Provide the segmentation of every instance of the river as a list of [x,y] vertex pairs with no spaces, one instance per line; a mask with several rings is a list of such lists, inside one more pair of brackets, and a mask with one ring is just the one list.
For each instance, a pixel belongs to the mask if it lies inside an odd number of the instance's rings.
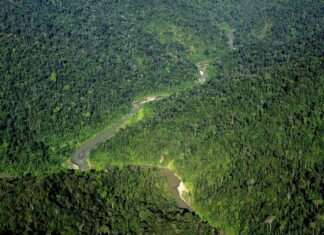
[[[129,119],[141,109],[146,103],[155,101],[160,99],[162,97],[154,96],[147,96],[142,100],[138,102],[134,102],[132,110],[110,128],[103,132],[93,137],[88,140],[77,149],[71,158],[72,163],[76,166],[77,169],[85,170],[89,168],[89,164],[87,160],[89,156],[91,151],[95,149],[98,145],[110,139],[122,125],[126,123]],[[188,190],[183,183],[179,176],[169,169],[160,167],[155,167],[161,170],[159,171],[167,178],[169,191],[171,192],[178,206],[192,211],[189,204],[184,199],[182,195],[184,193],[188,193]],[[197,65],[199,72],[199,81],[203,83],[206,81],[206,68],[207,64],[202,63],[198,63]],[[155,166],[139,166],[145,168],[152,168]]]

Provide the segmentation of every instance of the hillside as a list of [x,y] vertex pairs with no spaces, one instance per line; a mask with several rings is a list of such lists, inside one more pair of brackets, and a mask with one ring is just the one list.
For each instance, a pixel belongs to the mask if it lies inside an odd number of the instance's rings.
[[[180,93],[151,106],[154,116],[120,131],[115,137],[102,146],[92,154],[91,163],[96,166],[132,164],[147,164],[169,167],[181,176],[190,190],[190,197],[198,214],[215,226],[230,231],[247,234],[284,233],[307,234],[323,232],[323,142],[321,138],[323,127],[323,39],[323,30],[319,27],[318,22],[323,22],[323,16],[314,14],[314,19],[309,18],[307,24],[300,24],[308,10],[313,11],[312,6],[304,7],[296,3],[277,9],[259,10],[271,25],[271,29],[266,36],[255,33],[259,25],[252,25],[249,31],[238,32],[237,42],[233,51],[210,62],[208,69],[213,72],[212,78],[203,86]],[[287,18],[285,11],[295,12],[295,15]],[[256,15],[248,20],[254,23]],[[243,16],[247,16],[249,12],[241,12]]]
[[[119,2],[103,1],[37,1],[32,3],[24,1],[1,1],[0,6],[0,40],[1,50],[0,67],[1,81],[0,100],[1,110],[0,147],[1,159],[0,170],[8,172],[23,172],[44,171],[59,167],[68,158],[79,143],[103,128],[115,122],[131,108],[131,103],[135,98],[155,92],[169,92],[191,84],[196,77],[194,65],[184,56],[185,50],[179,43],[169,42],[161,43],[150,29],[154,24],[152,18],[157,17],[152,13],[161,8],[157,13],[159,18],[166,20],[171,15],[178,15],[180,9],[158,2],[155,9],[141,1],[127,1]],[[166,7],[169,13],[162,10]]]

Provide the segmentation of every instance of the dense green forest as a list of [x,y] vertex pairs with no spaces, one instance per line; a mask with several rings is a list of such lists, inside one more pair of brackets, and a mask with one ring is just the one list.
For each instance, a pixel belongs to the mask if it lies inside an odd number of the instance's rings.
[[217,227],[246,234],[284,233],[303,234],[319,234],[323,232],[323,174],[324,170],[323,157],[323,102],[324,98],[323,67],[323,29],[319,26],[323,23],[323,16],[319,2],[313,1],[306,6],[300,1],[289,3],[269,3],[265,9],[239,3],[232,7],[242,14],[243,20],[237,22],[229,20],[236,29],[235,49],[209,62],[209,69],[212,73],[212,78],[204,85],[172,96],[149,106],[153,110],[154,116],[120,131],[116,136],[98,149],[91,157],[92,163],[98,166],[132,164],[142,164],[163,165],[171,168],[181,176],[190,190],[194,209],[204,218]]
[[165,178],[157,170],[151,169],[127,168],[122,170],[114,170],[103,172],[77,172],[71,171],[37,177],[29,175],[17,178],[5,178],[0,180],[0,196],[1,200],[0,209],[0,234],[6,234],[10,233],[19,234],[25,233],[84,234],[173,234],[190,234],[194,233],[213,234],[213,230],[208,224],[201,221],[197,216],[186,210],[178,208],[169,194]]
[[162,44],[154,34],[153,29],[157,18],[167,19],[172,15],[177,15],[181,9],[175,9],[167,3],[157,3],[154,9],[143,1],[77,1],[0,1],[0,23],[0,72],[1,76],[0,93],[1,114],[0,119],[0,147],[1,159],[0,170],[9,172],[44,171],[60,165],[63,159],[69,157],[77,144],[105,126],[112,123],[128,111],[134,98],[152,92],[171,91],[187,85],[197,77],[195,66],[183,55],[187,52],[180,44],[169,41]]
[[[323,186],[324,158],[323,126],[324,97],[323,44],[324,6],[321,0],[295,0],[279,1],[257,0],[155,0],[39,0],[35,1],[5,0],[0,2],[0,174],[7,177],[0,180],[0,231],[18,233],[36,231],[75,233],[81,232],[162,233],[206,234],[212,231],[210,227],[188,211],[177,208],[158,171],[144,171],[134,167],[106,172],[59,172],[73,152],[81,143],[101,130],[110,126],[131,110],[132,102],[146,95],[164,95],[164,99],[145,106],[141,117],[120,129],[116,135],[91,154],[90,161],[93,168],[106,169],[106,165],[150,165],[170,168],[180,176],[189,190],[190,204],[197,214],[213,226],[223,231],[244,234],[322,234],[324,230]],[[207,83],[198,83],[197,62],[207,66]],[[13,174],[25,174],[18,177]]]

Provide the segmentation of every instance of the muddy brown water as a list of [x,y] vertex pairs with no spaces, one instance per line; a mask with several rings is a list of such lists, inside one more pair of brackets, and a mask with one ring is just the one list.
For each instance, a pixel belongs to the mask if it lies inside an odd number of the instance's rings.
[[87,158],[88,158],[91,151],[96,148],[99,144],[104,142],[111,138],[122,125],[128,120],[144,106],[144,103],[141,103],[134,105],[131,111],[125,116],[110,128],[107,130],[93,137],[88,140],[77,149],[71,158],[72,163],[78,166],[79,169],[84,170],[89,168],[89,163],[88,165]]

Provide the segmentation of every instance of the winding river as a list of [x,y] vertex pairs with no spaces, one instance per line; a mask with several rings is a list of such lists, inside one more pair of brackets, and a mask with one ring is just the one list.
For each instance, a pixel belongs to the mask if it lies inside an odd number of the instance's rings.
[[[76,166],[77,169],[85,170],[89,168],[89,164],[87,160],[89,156],[91,151],[95,149],[99,144],[104,142],[110,139],[123,124],[124,124],[135,114],[147,103],[159,100],[162,97],[154,96],[146,96],[142,101],[133,103],[133,107],[131,111],[116,123],[112,127],[101,133],[93,137],[88,140],[77,149],[71,158],[72,163]],[[163,175],[167,177],[169,191],[173,195],[174,199],[179,207],[187,209],[192,211],[188,202],[185,201],[182,194],[185,193],[189,193],[179,176],[177,176],[174,172],[167,168],[148,166],[141,165],[140,167],[145,168],[158,168]],[[197,65],[199,72],[199,81],[203,83],[206,81],[206,64],[198,63]]]
[[[89,164],[87,160],[89,156],[91,151],[96,148],[99,144],[104,142],[110,139],[122,125],[126,122],[143,107],[146,103],[158,100],[161,97],[152,96],[148,96],[143,101],[135,103],[131,111],[119,121],[110,128],[100,134],[93,137],[88,140],[82,145],[77,149],[71,158],[72,163],[77,166],[77,169],[85,170],[90,168]],[[151,166],[147,166],[141,165],[140,167],[144,169],[154,168],[158,168],[163,175],[166,176],[168,183],[168,188],[170,192],[173,196],[175,201],[179,207],[187,209],[191,211],[189,204],[183,199],[182,195],[183,187],[183,183],[179,177],[172,171],[170,169]]]

